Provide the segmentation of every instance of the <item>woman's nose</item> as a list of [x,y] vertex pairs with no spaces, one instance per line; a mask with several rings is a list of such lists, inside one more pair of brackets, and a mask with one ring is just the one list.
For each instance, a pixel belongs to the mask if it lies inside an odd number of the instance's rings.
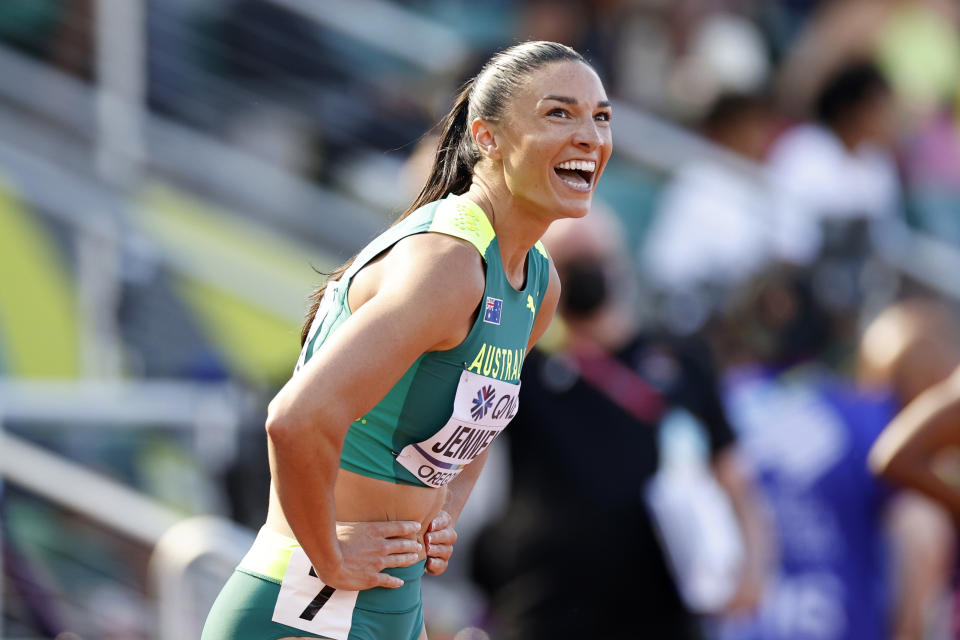
[[580,126],[575,134],[574,143],[577,146],[588,151],[592,151],[601,145],[603,141],[603,137],[596,124],[591,120],[590,122]]

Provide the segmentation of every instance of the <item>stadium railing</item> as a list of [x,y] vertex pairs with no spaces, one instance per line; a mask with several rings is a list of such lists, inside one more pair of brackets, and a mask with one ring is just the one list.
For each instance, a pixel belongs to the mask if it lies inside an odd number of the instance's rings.
[[169,640],[199,636],[200,626],[217,590],[253,541],[254,532],[217,516],[191,516],[160,501],[2,428],[5,422],[21,425],[32,420],[47,425],[67,420],[71,429],[105,427],[133,429],[159,425],[192,431],[201,458],[223,458],[236,443],[236,390],[173,382],[153,383],[35,383],[3,381],[0,387],[0,478],[6,485],[53,504],[143,548],[149,555],[147,590],[156,600],[154,638]]

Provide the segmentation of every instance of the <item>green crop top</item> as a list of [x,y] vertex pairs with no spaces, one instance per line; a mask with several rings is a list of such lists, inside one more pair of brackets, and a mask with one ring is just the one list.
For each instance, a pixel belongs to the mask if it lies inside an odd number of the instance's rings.
[[340,280],[329,284],[309,332],[295,372],[310,360],[334,331],[351,316],[346,296],[353,277],[367,263],[406,236],[427,232],[441,233],[466,240],[475,246],[485,261],[486,281],[480,312],[465,341],[451,350],[423,353],[375,407],[350,425],[343,447],[339,467],[366,476],[414,486],[441,486],[455,478],[466,464],[483,452],[517,412],[521,368],[533,325],[549,282],[549,256],[539,242],[528,254],[525,288],[516,291],[507,281],[494,228],[478,205],[461,196],[453,195],[420,208],[368,244]]

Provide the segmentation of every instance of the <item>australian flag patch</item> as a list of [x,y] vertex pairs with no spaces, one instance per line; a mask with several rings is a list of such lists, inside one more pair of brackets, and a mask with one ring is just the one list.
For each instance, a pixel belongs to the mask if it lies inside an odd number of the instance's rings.
[[485,309],[483,318],[484,322],[497,325],[501,325],[501,317],[503,302],[501,299],[491,297],[487,297],[486,300]]

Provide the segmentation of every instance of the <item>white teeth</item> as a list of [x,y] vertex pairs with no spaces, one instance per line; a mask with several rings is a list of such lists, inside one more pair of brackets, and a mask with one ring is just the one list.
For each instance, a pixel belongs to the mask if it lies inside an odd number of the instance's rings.
[[582,161],[572,160],[557,165],[558,169],[574,170],[591,172],[595,172],[596,168],[596,161]]

